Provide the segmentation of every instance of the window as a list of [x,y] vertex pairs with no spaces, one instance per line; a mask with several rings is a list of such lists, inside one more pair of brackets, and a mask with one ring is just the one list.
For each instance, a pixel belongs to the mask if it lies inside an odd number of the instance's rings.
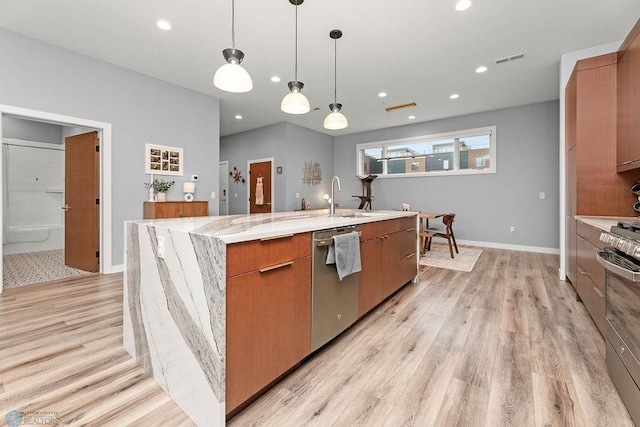
[[382,142],[365,143],[357,145],[358,174],[364,175],[373,174],[381,176],[420,176],[452,174],[495,173],[496,169],[495,155],[496,151],[496,126],[484,128],[468,130],[435,135],[429,135]]

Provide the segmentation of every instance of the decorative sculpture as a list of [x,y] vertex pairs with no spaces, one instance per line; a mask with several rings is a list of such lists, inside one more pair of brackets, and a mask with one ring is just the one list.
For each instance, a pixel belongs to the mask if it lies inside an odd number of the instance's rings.
[[363,192],[362,196],[352,196],[355,197],[360,198],[360,204],[358,209],[367,209],[372,210],[371,198],[373,198],[371,188],[371,184],[374,179],[377,178],[377,175],[372,175],[370,174],[366,176],[355,175],[362,182]]

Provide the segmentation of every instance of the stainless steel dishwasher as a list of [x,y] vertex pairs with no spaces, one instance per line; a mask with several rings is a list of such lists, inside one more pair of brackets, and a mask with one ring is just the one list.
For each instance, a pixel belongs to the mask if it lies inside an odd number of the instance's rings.
[[358,312],[358,300],[359,272],[344,277],[340,282],[335,264],[326,264],[328,247],[333,243],[332,236],[359,231],[360,227],[355,225],[314,232],[312,242],[313,247],[312,280],[311,352],[321,347],[346,329],[357,320]]

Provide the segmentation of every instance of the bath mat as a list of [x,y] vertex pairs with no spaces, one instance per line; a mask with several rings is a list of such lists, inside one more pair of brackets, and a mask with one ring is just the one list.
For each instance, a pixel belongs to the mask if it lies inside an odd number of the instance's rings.
[[454,249],[455,258],[451,259],[448,245],[432,244],[431,250],[426,252],[420,259],[420,265],[456,270],[460,271],[471,272],[473,269],[477,260],[482,253],[482,249],[458,246],[460,254],[456,254]]
[[19,254],[5,255],[3,258],[3,275],[4,289],[13,288],[30,284],[56,280],[93,273],[69,267],[64,264],[64,249]]

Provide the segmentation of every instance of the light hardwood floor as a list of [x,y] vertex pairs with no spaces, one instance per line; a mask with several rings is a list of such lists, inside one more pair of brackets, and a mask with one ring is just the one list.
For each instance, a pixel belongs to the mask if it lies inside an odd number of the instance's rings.
[[[604,343],[570,284],[557,280],[558,256],[485,249],[472,273],[421,267],[421,283],[409,285],[282,381],[228,423],[233,426],[257,425],[276,426],[398,426],[405,425],[428,426],[529,426],[633,426],[607,374],[603,358]],[[8,290],[0,296],[0,423],[8,410],[56,412],[61,425],[172,425],[191,425],[188,419],[122,348],[122,278],[121,274],[78,278]]]

